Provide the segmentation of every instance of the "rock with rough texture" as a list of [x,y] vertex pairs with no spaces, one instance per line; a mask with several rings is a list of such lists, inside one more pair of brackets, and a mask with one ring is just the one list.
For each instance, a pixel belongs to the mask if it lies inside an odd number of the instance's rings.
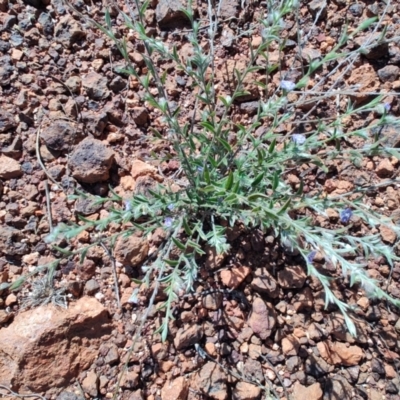
[[27,237],[19,230],[9,226],[0,226],[0,254],[11,256],[21,256],[29,252],[29,247],[25,241],[22,240]]
[[400,68],[398,66],[392,65],[388,65],[383,68],[379,70],[378,71],[378,75],[382,82],[392,82],[396,81],[398,77],[400,72]]
[[118,239],[116,243],[114,251],[116,260],[122,264],[127,266],[128,265],[135,267],[140,265],[148,255],[149,247],[148,241],[143,239],[133,236],[124,237],[122,234]]
[[379,230],[383,241],[386,243],[394,244],[397,238],[397,235],[395,231],[389,227],[385,225],[380,225]]
[[81,182],[88,183],[94,183],[104,181],[109,178],[109,171],[114,159],[114,152],[99,140],[91,138],[87,138],[78,144],[73,152],[69,161],[69,165],[72,170],[72,174],[74,178]]
[[293,388],[292,397],[293,395],[293,400],[321,400],[323,396],[323,394],[320,383],[315,383],[310,386],[306,387],[302,385],[298,382],[296,382]]
[[273,276],[267,271],[264,269],[258,273],[256,271],[256,277],[252,280],[251,285],[252,289],[257,292],[265,294],[272,298],[278,297],[279,293],[279,288],[277,282]]
[[261,387],[247,382],[238,382],[236,385],[233,395],[233,399],[236,400],[258,400],[261,393]]
[[329,364],[349,366],[357,365],[361,360],[365,356],[361,348],[357,346],[349,346],[345,343],[337,342],[326,341],[324,342],[319,342],[317,345],[318,350],[322,358],[326,360]]
[[227,287],[231,289],[236,289],[246,278],[250,273],[251,275],[251,268],[243,266],[239,266],[241,267],[234,268],[230,270],[225,270],[221,271],[220,275],[222,283]]
[[319,16],[318,20],[319,19],[323,19],[326,17],[327,13],[327,4],[326,0],[313,0],[307,4],[309,10],[313,17]]
[[98,112],[88,111],[86,112],[82,112],[82,119],[84,123],[87,130],[96,137],[98,137],[102,135],[108,123],[108,118],[107,113],[103,112]]
[[203,335],[203,331],[200,327],[196,325],[192,325],[191,327],[186,326],[179,329],[176,334],[174,341],[175,348],[178,350],[191,346],[197,343],[202,339]]
[[301,266],[287,266],[282,270],[278,272],[277,276],[279,285],[285,289],[296,288],[302,288],[306,280],[307,276],[304,270]]
[[260,298],[255,298],[253,302],[251,315],[248,321],[248,324],[256,335],[257,335],[263,340],[269,337],[276,325],[277,317],[275,310],[272,304],[266,303]]
[[158,2],[156,9],[156,19],[158,24],[161,29],[169,29],[173,28],[184,27],[188,25],[189,21],[186,15],[182,11],[185,7],[183,3],[179,0],[162,0]]
[[15,160],[9,157],[2,155],[0,157],[0,179],[4,179],[7,180],[11,179],[18,178],[22,176],[22,172],[20,164]]
[[76,128],[69,122],[61,119],[51,123],[51,124],[42,131],[41,137],[44,141],[46,145],[50,150],[57,151],[66,151],[70,150],[71,145],[76,144],[77,141],[82,138],[82,134],[77,132]]
[[148,176],[155,177],[157,176],[157,169],[153,166],[140,160],[135,160],[132,162],[131,169],[131,174],[132,178],[136,180],[140,177]]
[[223,369],[218,365],[213,362],[208,361],[200,370],[194,377],[193,387],[208,396],[209,398],[217,400],[224,400],[228,399],[227,384],[227,376]]
[[92,398],[98,396],[98,387],[99,381],[98,377],[94,371],[90,371],[85,378],[82,383],[82,387],[85,393],[89,394]]
[[389,159],[382,159],[376,168],[376,173],[380,178],[384,178],[389,177],[393,174],[394,170],[394,166],[393,165]]
[[0,133],[4,133],[16,127],[17,125],[13,115],[10,113],[4,110],[0,110]]
[[55,38],[57,42],[61,43],[64,47],[70,48],[73,44],[82,39],[86,36],[86,35],[79,22],[74,19],[70,14],[66,14],[68,15],[63,16],[58,23],[55,28]]
[[186,400],[188,395],[189,389],[189,382],[183,377],[179,377],[172,380],[168,380],[164,385],[161,391],[161,396],[162,400]]
[[102,336],[110,334],[109,317],[106,309],[94,298],[83,297],[66,310],[50,305],[44,306],[18,314],[12,324],[8,327],[0,330],[0,384],[13,387],[16,391],[39,392],[49,391],[55,393],[64,388],[82,371],[86,369],[94,362]]
[[90,72],[83,78],[82,83],[83,88],[86,90],[87,94],[91,99],[96,100],[101,100],[105,99],[109,96],[110,92],[107,86],[107,78],[95,72]]

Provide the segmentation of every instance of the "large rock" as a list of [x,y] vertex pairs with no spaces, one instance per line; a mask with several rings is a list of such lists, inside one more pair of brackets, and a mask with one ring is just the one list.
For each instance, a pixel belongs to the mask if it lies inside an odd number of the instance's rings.
[[80,142],[73,152],[69,161],[69,165],[72,170],[72,174],[74,178],[81,182],[88,183],[94,183],[104,181],[109,178],[109,171],[114,159],[114,152],[110,149],[102,142],[99,140],[91,138],[87,138]]
[[43,306],[29,311],[20,313],[9,327],[0,330],[0,384],[10,387],[17,391],[26,392],[40,392],[49,391],[54,394],[64,388],[84,370],[88,368],[94,361],[97,355],[102,336],[110,334],[111,328],[107,311],[95,298],[83,297],[66,310],[52,305]]
[[327,342],[319,342],[317,345],[318,350],[322,358],[326,360],[330,364],[346,366],[352,366],[356,365],[361,361],[364,356],[363,350],[357,346],[349,346],[345,343],[337,342],[325,341]]

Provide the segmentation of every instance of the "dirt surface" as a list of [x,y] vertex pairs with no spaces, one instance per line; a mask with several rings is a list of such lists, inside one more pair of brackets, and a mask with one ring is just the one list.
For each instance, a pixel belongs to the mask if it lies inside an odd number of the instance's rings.
[[[176,305],[167,342],[162,343],[159,335],[152,335],[161,322],[157,307],[163,300],[162,292],[157,296],[133,353],[129,353],[133,335],[151,298],[152,290],[140,291],[136,303],[129,302],[144,262],[163,240],[165,233],[161,230],[150,237],[135,236],[117,240],[114,250],[99,246],[91,247],[83,264],[74,256],[64,259],[55,273],[55,288],[49,288],[38,278],[16,293],[0,289],[0,393],[5,398],[16,399],[7,388],[19,393],[39,393],[48,399],[111,398],[125,366],[117,398],[135,400],[235,399],[246,400],[265,399],[269,387],[283,400],[400,399],[399,358],[400,311],[385,303],[369,300],[359,288],[348,289],[340,280],[334,281],[334,295],[354,306],[358,338],[348,335],[342,316],[334,307],[324,308],[324,295],[320,283],[307,276],[301,259],[282,248],[271,232],[247,232],[239,227],[228,233],[232,251],[225,257],[217,257],[209,248],[193,294],[182,296]],[[0,0],[0,104],[0,283],[11,282],[60,256],[45,240],[52,226],[78,220],[78,214],[94,220],[106,216],[111,204],[94,204],[89,195],[108,196],[111,188],[125,198],[169,177],[180,168],[176,161],[162,161],[171,150],[163,140],[151,140],[151,128],[161,128],[160,114],[142,100],[144,92],[135,79],[117,72],[124,64],[116,47],[89,23],[75,14],[59,0]],[[279,61],[283,72],[295,64],[299,66],[330,51],[338,39],[345,22],[352,31],[365,19],[382,13],[386,2],[317,0],[302,3],[297,18],[288,17],[282,34],[289,38],[282,54],[271,49],[270,60]],[[258,46],[261,40],[258,20],[266,4],[222,0],[219,27],[215,45],[218,94],[229,94],[235,68],[245,68],[249,45]],[[397,92],[400,87],[400,4],[393,1],[384,20],[390,42],[368,50],[345,75],[342,88],[360,87],[353,100],[361,103],[370,97],[362,92]],[[329,174],[315,176],[315,170],[289,172],[285,178],[295,187],[304,177],[306,194],[321,186],[327,193],[343,193],[363,184],[377,184],[398,175],[398,159],[364,158],[358,168],[338,160]],[[152,1],[146,13],[147,32],[164,40],[168,45],[175,44],[182,59],[192,55],[187,36],[190,31],[179,0]],[[159,62],[160,75],[166,71],[166,88],[173,105],[183,104],[182,121],[196,117],[191,82],[170,65]],[[370,206],[398,219],[400,186],[386,185],[368,192]],[[392,273],[384,258],[374,258],[367,267],[370,275],[382,281],[393,297],[400,298],[400,265],[395,264]],[[249,76],[244,83],[249,93],[235,105],[234,122],[248,124],[256,111],[261,95],[253,80],[261,76]],[[128,51],[140,75],[146,73],[142,45],[133,32],[126,30],[114,7],[110,10],[116,33],[128,35]],[[338,102],[325,100],[312,111],[302,131],[314,129],[316,118],[334,118]],[[82,13],[103,24],[106,4],[77,0],[72,3]],[[47,289],[61,306],[68,301],[68,311],[54,306],[27,307],[41,303],[41,293]],[[83,231],[72,242],[75,249],[96,241],[96,232]],[[391,230],[383,227],[375,232],[387,243],[395,245],[397,238]],[[390,128],[381,133],[394,147],[400,143],[399,131]],[[397,95],[392,93],[385,98],[392,115],[400,115]],[[207,3],[196,2],[197,16],[207,26]],[[316,222],[327,227],[335,225],[339,217],[335,210],[330,210],[328,219]],[[270,90],[277,88],[282,76],[279,71],[272,74]],[[294,132],[296,118],[276,133]],[[348,120],[348,129],[363,126],[366,120]],[[299,35],[308,38],[300,53],[297,44]],[[110,225],[107,235],[118,233],[122,227]],[[88,198],[66,198],[78,190]],[[298,109],[299,116],[312,109],[309,104]],[[120,307],[116,296],[114,269],[117,275]],[[355,41],[348,44],[348,51],[360,45]],[[359,224],[360,235],[369,233]],[[347,103],[346,95],[337,101]],[[160,157],[154,161],[152,151]]]

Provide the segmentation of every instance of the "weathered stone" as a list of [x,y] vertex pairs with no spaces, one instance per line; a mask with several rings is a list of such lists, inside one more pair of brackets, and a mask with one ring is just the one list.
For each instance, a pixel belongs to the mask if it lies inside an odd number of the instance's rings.
[[72,174],[74,178],[81,182],[88,183],[94,183],[104,181],[109,178],[109,171],[114,159],[114,152],[100,141],[92,138],[87,138],[80,142],[73,152],[69,161],[69,165],[72,170]]
[[361,348],[357,346],[349,346],[345,343],[337,342],[326,341],[324,342],[320,342],[316,345],[322,358],[326,360],[328,363],[336,365],[352,366],[358,364],[364,356],[364,354]]
[[189,22],[188,18],[183,11],[181,10],[185,8],[183,3],[179,0],[162,0],[158,2],[156,9],[156,19],[158,24],[161,29],[167,29],[183,27],[188,26]]
[[4,110],[0,110],[0,133],[4,133],[16,127],[18,125],[17,124],[15,120],[13,114]]
[[235,390],[233,394],[233,399],[236,400],[258,400],[261,393],[261,387],[247,382],[238,382],[236,385]]
[[8,327],[0,330],[0,382],[22,392],[42,392],[49,391],[55,394],[59,390],[66,387],[82,371],[88,368],[93,362],[97,354],[97,350],[101,336],[110,334],[109,318],[106,309],[94,298],[83,297],[75,303],[71,303],[67,310],[50,305],[44,306],[18,314],[12,324]]
[[0,157],[0,179],[4,179],[7,180],[17,178],[21,176],[22,176],[22,172],[20,164],[15,160],[12,158],[2,155]]
[[186,400],[188,395],[189,389],[189,383],[185,377],[179,377],[172,380],[167,380],[163,387],[161,391],[161,396],[162,400]]
[[82,85],[86,91],[90,99],[97,100],[101,100],[105,99],[109,96],[110,92],[107,86],[108,81],[106,77],[99,74],[95,72],[90,72],[84,77],[82,81]]
[[321,400],[323,396],[323,394],[320,383],[315,383],[310,386],[306,387],[302,385],[298,382],[296,382],[293,388],[293,393],[292,391],[293,399],[294,400]]
[[79,141],[82,137],[82,133],[77,131],[73,125],[69,122],[64,120],[58,120],[53,122],[47,127],[42,131],[41,137],[45,142],[46,146],[51,150],[56,151],[66,151],[70,150],[71,146]]
[[114,252],[116,260],[125,265],[130,265],[134,267],[139,266],[144,260],[148,256],[149,246],[147,240],[132,236],[124,237],[122,234],[118,239],[116,243]]
[[176,349],[179,350],[193,345],[197,343],[202,339],[203,335],[203,329],[197,325],[193,325],[189,327],[187,326],[183,327],[178,330],[174,339],[174,344]]
[[225,400],[228,398],[227,383],[227,378],[226,374],[222,368],[218,365],[213,362],[208,361],[194,377],[193,385],[196,389],[200,391],[212,399],[219,400]]
[[266,303],[260,298],[255,298],[253,302],[251,315],[248,321],[248,324],[256,335],[257,335],[263,340],[267,338],[271,335],[273,329],[275,328],[277,317],[275,310],[272,304]]
[[82,39],[86,36],[86,35],[79,22],[74,19],[71,14],[69,14],[62,17],[58,23],[55,28],[55,39],[65,47],[70,48],[73,44]]
[[236,289],[246,278],[250,273],[251,275],[251,268],[243,266],[239,266],[241,267],[233,268],[230,270],[225,270],[221,271],[220,275],[222,283],[227,287],[231,289]]
[[296,288],[302,288],[306,280],[307,276],[304,270],[301,266],[295,266],[288,266],[278,272],[277,276],[279,285],[285,289]]

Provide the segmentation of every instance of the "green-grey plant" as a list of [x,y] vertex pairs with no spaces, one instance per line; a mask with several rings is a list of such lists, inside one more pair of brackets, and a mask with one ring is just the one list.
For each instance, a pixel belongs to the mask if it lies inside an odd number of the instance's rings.
[[[147,235],[162,227],[168,234],[156,257],[142,267],[144,276],[140,283],[150,286],[153,281],[166,292],[166,299],[162,307],[164,318],[158,330],[163,340],[167,338],[169,321],[173,318],[172,307],[182,291],[190,291],[196,281],[206,247],[213,248],[219,255],[230,251],[225,229],[239,223],[249,229],[256,228],[273,231],[283,247],[302,255],[308,274],[317,277],[324,289],[327,305],[333,302],[343,314],[350,333],[356,335],[356,328],[351,317],[351,306],[336,297],[331,288],[332,279],[312,262],[317,252],[323,255],[325,262],[339,267],[350,285],[358,284],[372,297],[384,299],[400,307],[400,301],[381,289],[377,281],[369,277],[365,267],[370,257],[383,256],[391,266],[399,259],[392,247],[382,242],[379,234],[359,236],[352,231],[352,216],[358,216],[368,228],[386,224],[399,235],[400,229],[384,216],[370,210],[364,199],[365,190],[361,187],[343,195],[327,196],[322,190],[305,193],[303,180],[296,189],[284,179],[288,171],[308,165],[327,173],[333,160],[346,160],[358,165],[365,156],[399,156],[397,149],[385,147],[380,137],[371,134],[373,129],[398,124],[398,120],[391,116],[380,95],[361,105],[349,101],[346,109],[340,111],[335,120],[320,120],[316,129],[306,133],[277,134],[278,127],[291,120],[298,107],[310,100],[331,98],[335,92],[321,94],[307,87],[312,77],[328,63],[350,61],[375,43],[368,43],[360,49],[347,53],[344,46],[360,32],[376,25],[376,19],[369,19],[351,34],[345,30],[335,46],[327,55],[308,63],[307,70],[297,83],[285,78],[279,66],[270,62],[270,50],[273,45],[283,52],[285,41],[281,36],[284,17],[298,7],[297,0],[268,1],[266,16],[260,21],[262,42],[257,48],[249,47],[249,63],[243,71],[234,70],[235,87],[229,95],[218,96],[215,84],[214,40],[217,34],[217,19],[213,20],[211,2],[209,7],[210,23],[205,33],[209,41],[209,52],[205,51],[200,42],[203,32],[192,11],[190,1],[184,12],[192,27],[189,37],[194,52],[190,58],[182,60],[176,48],[167,46],[161,39],[147,35],[143,17],[149,2],[141,4],[136,0],[137,16],[122,13],[127,28],[135,31],[147,50],[142,56],[148,71],[144,76],[139,75],[130,59],[126,40],[114,35],[110,14],[106,12],[106,26],[97,24],[98,28],[115,43],[127,63],[119,72],[135,76],[147,93],[144,101],[163,115],[163,130],[151,130],[154,135],[171,145],[174,151],[170,156],[180,162],[180,191],[172,190],[167,182],[143,194],[135,194],[126,202],[114,192],[112,200],[116,205],[106,218],[96,221],[82,218],[83,224],[58,226],[49,238],[51,242],[60,236],[70,239],[89,227],[104,232],[110,223],[125,224],[130,221],[132,227],[107,239],[112,243],[119,234],[130,236],[135,229]],[[200,110],[200,121],[180,122],[181,107],[173,108],[165,88],[165,75],[160,75],[155,60],[173,62],[177,69],[193,81],[193,90],[197,90],[195,110]],[[264,93],[255,116],[247,126],[232,122],[234,106],[246,93],[244,86],[246,78],[261,71],[265,73],[267,79],[256,83]],[[347,129],[345,122],[351,117],[373,112],[381,117],[372,125],[354,130]],[[338,210],[339,220],[336,228],[326,229],[315,223],[315,216],[327,217],[327,209]],[[267,92],[273,72],[282,74],[280,85],[272,94]],[[354,138],[359,138],[362,144],[356,148],[344,145]],[[254,134],[260,126],[266,127],[261,135]],[[296,100],[289,100],[292,93],[302,95]],[[77,251],[85,254],[87,247]],[[217,107],[224,110],[218,114]],[[98,198],[99,202],[110,200]]]

